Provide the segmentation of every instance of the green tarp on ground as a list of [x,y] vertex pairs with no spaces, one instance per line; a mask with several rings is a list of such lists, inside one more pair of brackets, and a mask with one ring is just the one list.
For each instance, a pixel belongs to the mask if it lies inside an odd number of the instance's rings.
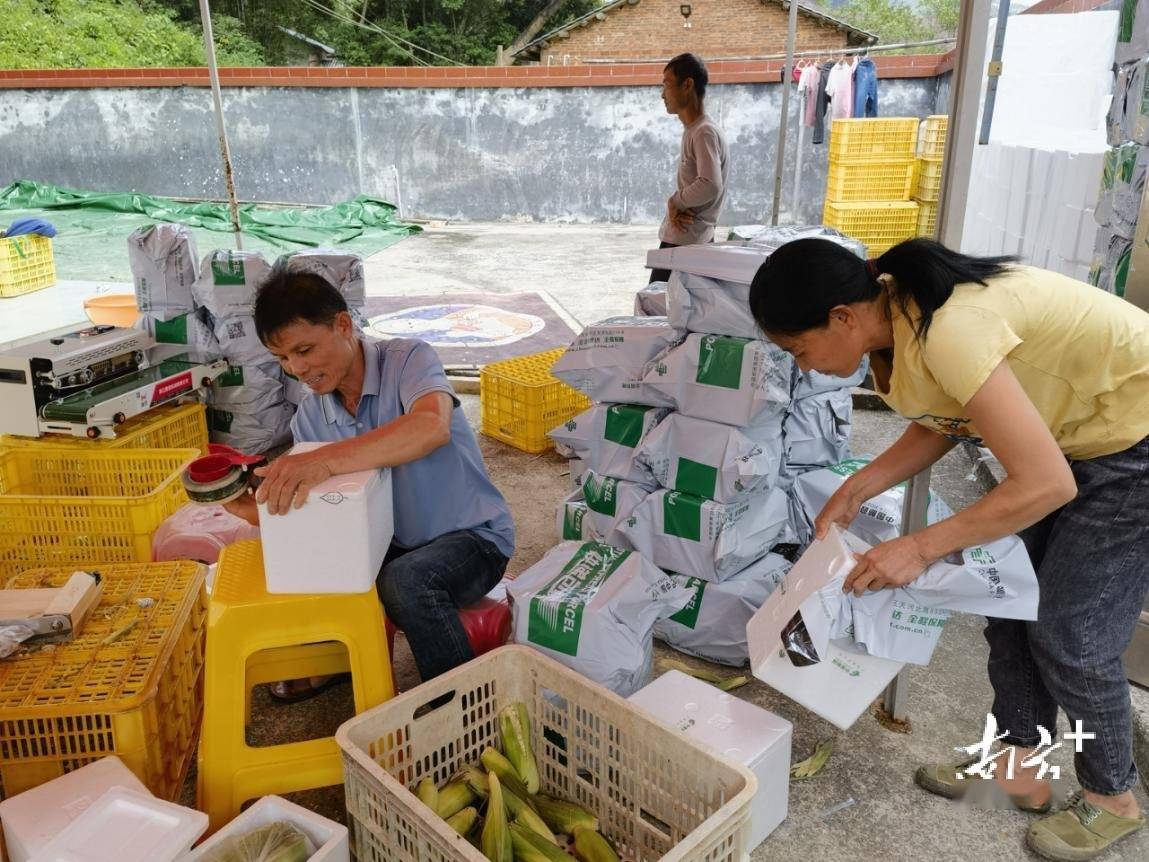
[[[184,202],[162,197],[128,193],[104,193],[70,189],[20,179],[0,191],[0,229],[19,218],[33,216],[48,220],[60,231],[52,243],[59,279],[130,281],[126,241],[132,230],[157,222],[178,222],[191,227],[201,256],[217,248],[233,248],[234,238],[227,204],[211,202]],[[336,248],[369,256],[422,229],[398,220],[394,206],[380,199],[361,195],[341,203],[322,207],[279,207],[241,203],[239,213],[244,249],[262,252],[269,260],[300,246]]]

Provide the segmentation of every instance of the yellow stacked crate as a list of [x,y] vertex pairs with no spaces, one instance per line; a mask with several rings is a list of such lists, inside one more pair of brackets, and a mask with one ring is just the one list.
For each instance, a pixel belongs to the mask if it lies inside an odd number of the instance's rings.
[[922,123],[919,139],[914,198],[919,205],[917,235],[932,237],[936,235],[936,221],[948,122],[947,115],[934,115],[926,118]]
[[910,200],[915,188],[915,151],[919,122],[914,118],[836,119],[832,124],[829,153],[829,170],[823,217],[823,223],[865,243],[870,255],[880,254],[893,245],[915,234],[918,220],[918,205]]

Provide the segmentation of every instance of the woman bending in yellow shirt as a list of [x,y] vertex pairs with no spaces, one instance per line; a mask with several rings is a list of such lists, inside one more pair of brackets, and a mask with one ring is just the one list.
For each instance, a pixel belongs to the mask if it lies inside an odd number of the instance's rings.
[[[1075,763],[1081,789],[1063,810],[1031,825],[1026,841],[1038,853],[1055,860],[1088,860],[1146,824],[1130,789],[1138,782],[1133,761],[1130,696],[1122,660],[1149,588],[1149,315],[1115,296],[1053,272],[1011,264],[1008,258],[970,258],[924,238],[907,241],[866,263],[829,240],[803,239],[782,246],[758,269],[750,294],[751,311],[767,337],[792,354],[800,368],[848,377],[868,353],[877,391],[890,407],[913,422],[897,442],[843,485],[817,517],[816,534],[823,537],[830,523],[850,524],[864,501],[912,477],[964,440],[988,447],[1007,471],[1007,478],[976,504],[914,534],[878,545],[863,557],[845,583],[855,593],[913,582],[930,563],[961,549],[1019,533],[1037,572],[1041,595],[1037,622],[989,619],[986,628],[994,716],[1017,765],[1040,744],[1039,725],[1054,734],[1059,706],[1089,734]],[[1045,812],[1050,808],[1050,782],[1036,780],[1036,767],[994,777],[1022,810]],[[923,765],[915,779],[927,790],[956,799],[971,782],[956,778],[966,763]]]

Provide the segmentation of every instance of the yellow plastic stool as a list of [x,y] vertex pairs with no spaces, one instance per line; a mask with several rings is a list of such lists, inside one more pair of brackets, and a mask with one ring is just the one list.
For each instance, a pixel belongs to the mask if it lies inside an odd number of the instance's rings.
[[355,710],[357,714],[395,696],[382,609],[374,590],[360,594],[273,595],[266,593],[261,545],[256,541],[245,541],[226,546],[221,555],[208,613],[204,682],[204,720],[198,755],[197,806],[209,815],[211,832],[217,830],[239,814],[244,801],[268,795],[288,793],[342,783],[342,759],[334,737],[256,748],[246,745],[245,726],[250,715],[250,687],[265,682],[344,671],[351,671]]

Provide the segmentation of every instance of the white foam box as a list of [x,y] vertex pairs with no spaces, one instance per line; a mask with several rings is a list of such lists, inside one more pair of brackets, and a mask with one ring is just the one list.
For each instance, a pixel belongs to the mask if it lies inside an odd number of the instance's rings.
[[31,857],[110,789],[120,787],[142,794],[150,793],[140,780],[116,756],[109,756],[55,779],[0,802],[0,816],[9,862],[27,862]]
[[674,727],[723,756],[744,765],[756,775],[758,786],[751,808],[751,833],[748,849],[756,848],[787,816],[792,727],[789,721],[682,672],[670,670],[628,698],[629,702],[645,710],[664,724]]
[[317,849],[309,858],[307,862],[350,862],[349,837],[346,827],[277,796],[268,796],[260,799],[210,838],[195,848],[182,862],[200,862],[227,840],[235,836],[244,834],[276,821],[288,821],[306,835]]
[[[272,594],[325,593],[361,593],[371,590],[393,537],[393,503],[390,471],[383,468],[333,476],[311,489],[306,503],[283,514],[270,515],[265,504],[258,505],[267,591]],[[286,454],[302,454],[326,445],[322,443],[299,443]]]
[[28,862],[175,862],[186,855],[194,842],[208,827],[208,818],[206,814],[124,788],[118,787],[109,790],[71,822],[39,851]]

